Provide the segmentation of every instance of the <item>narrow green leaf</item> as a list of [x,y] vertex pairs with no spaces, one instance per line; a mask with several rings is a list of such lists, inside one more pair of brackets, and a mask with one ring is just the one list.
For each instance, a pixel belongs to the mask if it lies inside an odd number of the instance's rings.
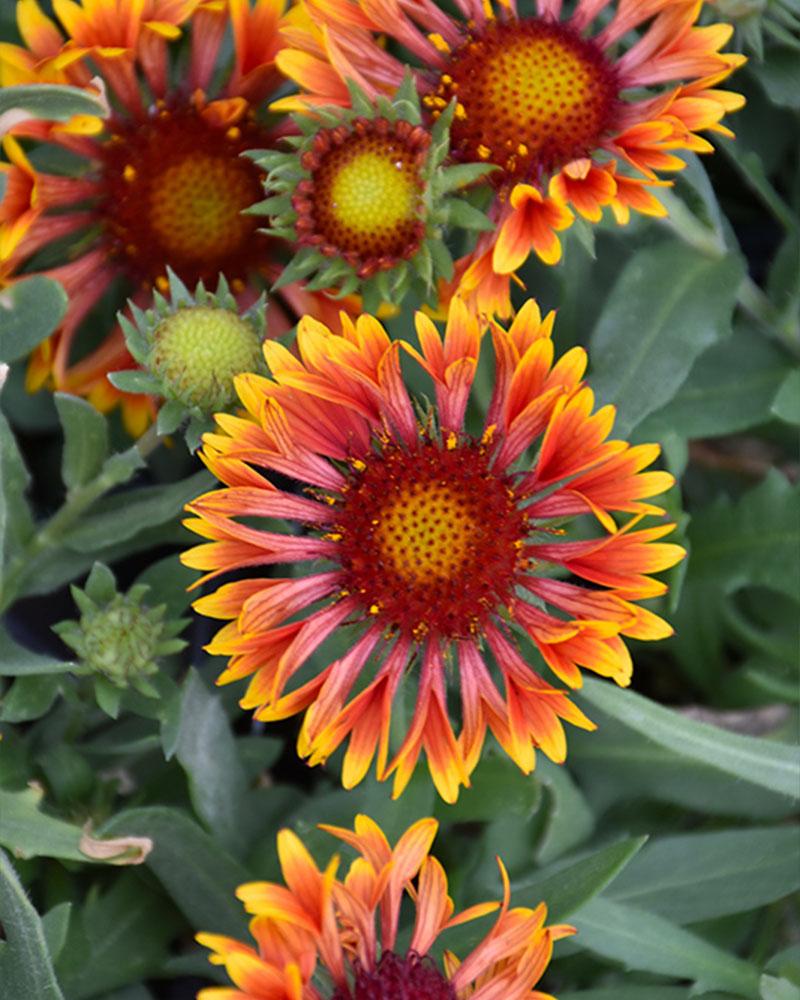
[[796,826],[776,827],[687,834],[651,840],[608,890],[607,895],[614,900],[646,909],[680,924],[700,921],[755,909],[791,894],[800,889],[800,840]]
[[561,920],[578,910],[610,884],[638,852],[647,841],[647,836],[624,839],[578,858],[560,862],[536,872],[532,877],[512,884],[514,904],[533,907],[542,901],[547,903],[550,921]]
[[239,815],[247,792],[246,777],[230,727],[227,714],[218,695],[212,694],[195,670],[191,670],[183,686],[176,744],[176,756],[187,775],[192,803],[199,817],[225,848],[237,854],[244,848],[243,830]]
[[560,857],[579,845],[590,836],[594,828],[594,815],[584,796],[574,782],[568,770],[542,757],[537,763],[536,774],[546,791],[547,801],[544,824],[536,851],[536,859],[539,864],[546,864]]
[[758,1000],[759,973],[755,967],[661,917],[640,909],[598,897],[591,900],[571,919],[578,931],[576,944],[601,956],[623,964],[626,968],[681,979],[690,979],[706,989],[730,990],[737,995]]
[[800,424],[800,369],[795,369],[787,375],[778,389],[771,407],[771,413],[782,421],[795,425]]
[[593,363],[591,383],[600,403],[612,403],[618,408],[614,434],[625,436],[646,416],[668,402],[687,377],[697,356],[730,333],[730,322],[744,268],[739,258],[731,256],[716,260],[675,241],[638,251],[622,271],[609,296],[592,335],[590,351]]
[[461,198],[452,198],[446,203],[447,221],[450,226],[457,226],[468,230],[485,231],[491,230],[495,226],[482,211],[476,208]]
[[202,471],[176,483],[141,488],[101,499],[92,508],[92,512],[64,537],[64,544],[70,549],[81,552],[96,551],[106,546],[123,542],[144,530],[164,523],[178,516],[186,503],[212,487],[215,481],[208,472]]
[[88,482],[98,474],[108,455],[108,431],[105,418],[85,400],[62,392],[54,393],[54,399],[64,434],[64,444],[62,460],[62,479],[69,490]]
[[243,908],[234,895],[237,886],[253,876],[185,814],[173,808],[154,807],[136,809],[120,814],[103,827],[101,832],[105,836],[125,834],[151,837],[155,846],[145,862],[192,926],[198,930],[226,933],[246,941],[248,920]]
[[62,902],[51,908],[42,918],[42,926],[49,953],[52,961],[56,962],[66,942],[72,909],[72,902]]
[[159,395],[161,391],[161,384],[158,378],[148,372],[134,369],[128,369],[108,373],[108,379],[115,387],[121,391],[133,394],[148,394]]
[[799,799],[798,770],[800,766],[800,750],[784,744],[733,733],[690,719],[655,703],[632,691],[620,689],[606,682],[587,678],[581,692],[583,698],[620,722],[680,756],[691,757],[742,780],[774,791],[793,799]]
[[653,742],[642,733],[632,730],[596,709],[591,714],[598,724],[601,735],[575,732],[570,741],[570,767],[579,775],[581,786],[597,815],[620,802],[665,802],[707,816],[751,817],[754,823],[782,819],[794,813],[795,809],[791,799],[727,774],[697,758],[678,756],[672,750]]
[[0,921],[3,927],[6,943],[0,955],[0,979],[8,996],[22,1000],[65,1000],[55,975],[41,920],[25,894],[14,870],[4,852],[0,849]]
[[34,530],[33,520],[25,496],[30,480],[30,476],[19,451],[11,428],[4,415],[0,411],[0,606],[2,605],[3,587],[3,568],[32,534]]
[[[0,128],[0,132],[4,132],[9,126],[19,120],[30,118],[58,121],[66,121],[76,115],[86,115],[104,117],[108,114],[108,109],[102,98],[78,87],[49,84],[6,86],[0,93],[0,115],[17,116],[0,122],[6,128]],[[23,112],[22,119],[17,117]]]
[[[0,293],[0,361],[9,363],[26,356],[54,331],[65,314],[67,305],[67,297],[63,288],[57,281],[41,276],[37,276],[13,284]],[[11,88],[0,90],[0,99],[6,95]]]
[[761,1000],[800,1000],[800,986],[784,978],[778,978],[767,975],[762,975],[760,982],[760,994]]
[[36,653],[16,643],[4,629],[0,626],[0,676],[17,676],[62,673],[71,671],[75,665],[72,661],[65,661],[49,656]]
[[604,989],[592,989],[573,992],[563,992],[559,994],[559,1000],[689,1000],[689,990],[683,987],[638,985],[631,984]]

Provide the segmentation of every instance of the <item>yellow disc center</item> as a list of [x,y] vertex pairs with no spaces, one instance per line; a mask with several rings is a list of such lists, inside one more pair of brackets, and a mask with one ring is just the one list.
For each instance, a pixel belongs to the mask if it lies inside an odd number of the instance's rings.
[[456,493],[446,484],[417,484],[408,485],[381,510],[374,537],[384,558],[399,576],[411,583],[419,584],[431,576],[443,580],[453,578],[473,555],[478,534],[474,520],[474,509],[464,496]]
[[240,213],[253,202],[253,182],[250,169],[245,162],[204,154],[187,157],[171,165],[155,178],[150,193],[149,222],[166,249],[178,255],[198,260],[232,253],[239,249],[253,229],[252,221]]
[[364,152],[340,166],[332,179],[330,190],[330,205],[332,215],[342,224],[361,234],[368,234],[378,227],[393,227],[412,217],[416,201],[415,190],[402,158],[393,160],[386,153]]
[[434,94],[428,98],[429,106],[439,108],[455,97],[459,103],[451,131],[451,143],[457,159],[494,162],[515,179],[554,169],[593,151],[612,121],[618,89],[614,70],[598,47],[563,24],[534,20],[492,24],[454,51]]
[[362,262],[374,261],[379,268],[383,261],[409,257],[417,251],[424,227],[422,197],[425,181],[422,173],[425,156],[387,128],[385,135],[370,130],[362,134],[354,132],[319,155],[319,164],[312,171],[313,192],[310,196],[313,231],[328,249],[328,255],[338,254]]

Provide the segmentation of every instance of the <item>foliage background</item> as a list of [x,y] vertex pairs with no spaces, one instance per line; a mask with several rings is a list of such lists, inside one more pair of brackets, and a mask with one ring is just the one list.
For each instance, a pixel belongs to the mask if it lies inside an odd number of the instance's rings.
[[[580,934],[560,945],[544,986],[563,1000],[676,1000],[693,995],[789,1000],[800,997],[800,878],[797,639],[800,574],[797,431],[800,410],[800,45],[774,15],[796,3],[755,4],[738,29],[752,62],[734,79],[749,101],[734,123],[738,137],[702,163],[692,156],[669,197],[671,220],[570,231],[561,267],[528,266],[523,277],[544,308],[557,307],[556,351],[587,343],[597,397],[618,406],[618,434],[662,443],[664,463],[680,480],[668,499],[691,557],[673,572],[665,611],[678,633],[666,643],[636,646],[633,690],[589,680],[576,700],[601,725],[598,734],[570,733],[568,765],[558,768],[540,756],[535,776],[525,779],[505,757],[488,755],[455,808],[436,802],[428,777],[420,772],[399,804],[371,779],[349,794],[339,788],[337,762],[309,771],[295,757],[296,719],[264,730],[236,707],[237,688],[213,690],[221,665],[202,652],[214,625],[193,616],[186,650],[165,660],[157,700],[126,691],[113,720],[96,703],[90,683],[70,673],[69,653],[48,627],[75,613],[67,584],[82,581],[96,560],[112,565],[120,587],[149,582],[151,604],[166,603],[172,617],[186,614],[191,573],[176,558],[190,537],[180,526],[181,506],[212,482],[180,444],[159,448],[145,461],[118,424],[74,397],[24,394],[24,355],[56,326],[64,305],[58,286],[39,278],[4,292],[0,304],[0,360],[13,362],[2,394],[0,424],[0,693],[0,982],[9,1000],[151,1000],[191,996],[213,973],[191,935],[198,929],[245,934],[245,921],[232,889],[244,880],[277,876],[274,834],[287,823],[303,834],[323,860],[331,850],[316,822],[350,823],[356,811],[368,811],[394,836],[414,818],[431,812],[442,821],[437,844],[459,906],[498,892],[494,853],[503,854],[521,905],[547,899],[553,918],[573,921]],[[94,838],[151,837],[154,847],[144,860],[137,841],[113,849],[110,862],[86,857],[100,849],[80,838],[88,822]],[[10,4],[0,14],[0,36],[13,39]],[[408,334],[411,313],[406,309],[391,330]],[[460,930],[446,943],[458,951],[472,932]]]

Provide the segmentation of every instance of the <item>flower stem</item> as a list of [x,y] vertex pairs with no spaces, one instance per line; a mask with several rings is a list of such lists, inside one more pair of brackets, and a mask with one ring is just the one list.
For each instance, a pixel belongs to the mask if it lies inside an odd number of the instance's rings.
[[36,558],[46,551],[59,546],[65,534],[100,497],[114,487],[128,481],[137,469],[142,467],[146,459],[161,442],[154,424],[148,429],[127,452],[112,455],[104,464],[98,475],[86,483],[71,490],[62,506],[32,535],[23,548],[11,562],[0,588],[0,615],[9,608],[20,594],[27,581],[37,570]]

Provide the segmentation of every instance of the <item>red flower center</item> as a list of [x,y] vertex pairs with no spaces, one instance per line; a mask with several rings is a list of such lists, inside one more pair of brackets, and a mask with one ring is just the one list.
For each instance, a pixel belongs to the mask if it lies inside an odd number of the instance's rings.
[[368,971],[357,965],[355,980],[350,989],[337,989],[330,1000],[456,1000],[456,994],[450,982],[446,980],[429,957],[422,957],[413,952],[401,957],[392,952],[385,952],[373,972]]
[[522,543],[527,533],[526,518],[517,505],[509,479],[493,474],[483,447],[470,441],[449,449],[426,439],[412,453],[392,445],[355,475],[345,493],[337,524],[348,591],[360,594],[369,611],[418,639],[429,631],[449,638],[464,637],[476,632],[489,614],[511,599]]
[[430,141],[429,133],[406,122],[391,123],[384,119],[358,119],[351,125],[322,130],[316,135],[312,148],[304,155],[303,166],[311,172],[311,178],[300,183],[292,203],[297,215],[296,229],[300,244],[317,246],[325,256],[345,258],[364,278],[375,271],[391,268],[400,260],[412,257],[417,251],[424,236],[422,195],[426,184],[422,174]]
[[126,261],[126,268],[135,280],[153,282],[163,278],[169,264],[187,284],[202,280],[215,283],[220,271],[230,280],[244,277],[266,259],[267,238],[257,233],[258,221],[240,213],[262,197],[261,171],[250,161],[240,156],[243,150],[268,145],[262,130],[249,119],[226,129],[208,122],[198,109],[161,110],[146,121],[128,121],[114,125],[110,141],[103,148],[103,178],[106,199],[102,209],[114,253]]
[[450,133],[454,158],[467,162],[491,161],[504,169],[502,180],[538,179],[539,173],[551,171],[591,152],[611,125],[619,91],[615,72],[594,43],[579,36],[565,25],[533,19],[506,23],[491,22],[480,33],[471,36],[453,52],[440,77],[436,91],[425,99],[428,106],[439,110],[456,97],[458,104]]

